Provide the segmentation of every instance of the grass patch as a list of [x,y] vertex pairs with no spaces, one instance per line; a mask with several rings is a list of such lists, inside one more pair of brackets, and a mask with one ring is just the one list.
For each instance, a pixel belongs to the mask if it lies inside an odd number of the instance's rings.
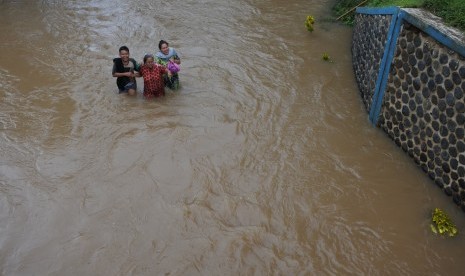
[[465,4],[463,0],[424,0],[424,7],[430,11],[438,16],[443,18],[445,22],[464,31],[465,31]]
[[[364,0],[338,0],[336,4],[333,7],[333,11],[337,17],[343,16],[340,20],[347,24],[352,26],[354,23],[354,12],[346,13],[354,7],[356,6]],[[346,14],[345,16],[342,15]]]
[[424,0],[373,0],[368,2],[367,6],[377,7],[386,6],[391,6],[410,7],[410,8],[417,7],[422,7],[424,3]]
[[[449,25],[457,28],[465,32],[465,7],[464,0],[369,0],[361,6],[370,7],[377,7],[398,6],[408,8],[423,8],[440,17]],[[337,17],[341,16],[362,2],[364,0],[337,0],[336,4],[333,6],[333,10]],[[344,22],[352,26],[354,22],[354,12],[350,12],[341,19]]]

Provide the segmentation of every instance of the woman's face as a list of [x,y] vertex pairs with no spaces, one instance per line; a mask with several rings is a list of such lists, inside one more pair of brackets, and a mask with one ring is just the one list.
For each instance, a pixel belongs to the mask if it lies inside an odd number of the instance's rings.
[[148,59],[147,57],[145,64],[150,68],[152,68],[154,64],[154,58],[150,57]]
[[169,49],[168,44],[164,43],[161,45],[161,49],[160,49],[163,54],[168,55],[169,51]]

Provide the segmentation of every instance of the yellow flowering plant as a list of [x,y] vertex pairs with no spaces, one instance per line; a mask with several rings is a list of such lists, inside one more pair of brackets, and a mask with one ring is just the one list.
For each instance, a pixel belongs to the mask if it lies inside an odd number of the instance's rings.
[[327,61],[331,61],[331,59],[328,53],[323,53],[322,58],[323,60]]
[[432,232],[437,234],[444,235],[448,234],[448,235],[452,237],[458,234],[458,231],[456,227],[452,222],[448,215],[445,212],[438,208],[435,208],[433,212],[432,213],[432,221],[431,228]]
[[309,15],[306,19],[305,24],[306,27],[309,32],[312,32],[314,29],[313,25],[315,21],[314,17]]

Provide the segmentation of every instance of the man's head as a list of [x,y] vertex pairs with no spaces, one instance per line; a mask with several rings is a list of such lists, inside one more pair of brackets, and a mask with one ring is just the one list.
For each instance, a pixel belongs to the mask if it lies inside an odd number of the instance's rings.
[[119,52],[124,51],[125,51],[129,52],[129,48],[126,46],[122,46],[119,48]]
[[119,54],[122,60],[127,61],[129,58],[129,48],[126,46],[121,46],[119,49]]

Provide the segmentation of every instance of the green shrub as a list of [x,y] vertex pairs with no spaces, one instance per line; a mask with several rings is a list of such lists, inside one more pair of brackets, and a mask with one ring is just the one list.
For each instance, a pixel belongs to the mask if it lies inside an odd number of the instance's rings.
[[412,8],[417,7],[421,7],[423,4],[424,0],[370,0],[367,5],[368,6],[373,6],[377,7],[386,6],[391,6],[408,7]]
[[[341,16],[348,11],[363,1],[364,0],[338,0],[336,4],[333,6],[333,10],[335,14],[337,17]],[[349,25],[353,25],[354,23],[354,12],[352,12],[340,19],[344,22]]]
[[449,6],[452,1],[453,0],[425,0],[424,7],[435,13],[440,12],[444,10]]
[[309,15],[308,15],[306,19],[305,24],[306,27],[309,32],[313,32],[314,28],[313,25],[315,21],[314,17]]
[[458,231],[456,227],[447,214],[442,210],[436,207],[432,213],[432,220],[431,229],[434,233],[442,235],[448,235],[452,237],[457,235]]
[[446,23],[465,31],[465,5],[462,0],[425,0],[424,7],[430,11],[434,14],[444,19]]
[[[444,19],[445,23],[449,25],[465,31],[465,7],[464,0],[369,0],[368,2],[363,4],[362,6],[375,7],[391,6],[412,7],[417,7],[424,8],[436,15]],[[362,2],[364,0],[337,0],[335,5],[333,7],[334,14],[338,17],[347,12]],[[341,19],[344,22],[352,26],[354,22],[354,12],[350,12]]]

